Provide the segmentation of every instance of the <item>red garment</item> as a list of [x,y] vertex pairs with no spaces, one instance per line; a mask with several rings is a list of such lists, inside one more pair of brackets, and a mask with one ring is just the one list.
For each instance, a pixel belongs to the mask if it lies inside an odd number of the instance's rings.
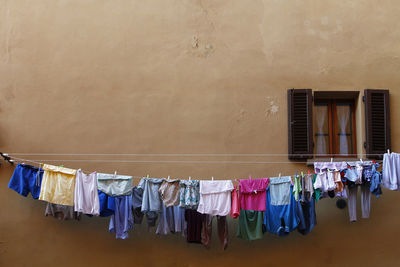
[[260,179],[247,179],[238,181],[240,182],[239,192],[240,208],[244,210],[265,211],[266,209],[266,189],[269,182],[269,178],[264,178]]
[[232,192],[231,209],[230,214],[232,218],[238,218],[240,214],[240,205],[238,193],[237,188],[237,183],[236,185]]

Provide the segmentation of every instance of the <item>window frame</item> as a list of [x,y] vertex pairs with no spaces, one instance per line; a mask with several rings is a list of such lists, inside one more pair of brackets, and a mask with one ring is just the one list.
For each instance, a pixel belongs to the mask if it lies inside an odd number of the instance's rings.
[[[315,97],[313,108],[318,105],[322,106],[327,106],[328,110],[328,131],[329,149],[329,153],[325,155],[319,155],[315,156],[316,150],[315,139],[314,139],[314,146],[313,148],[314,158],[329,158],[342,157],[357,158],[357,138],[356,117],[355,113],[356,109],[356,98],[352,97],[344,98],[337,98],[337,91],[333,91],[331,92],[324,92],[324,98],[319,98]],[[339,148],[338,150],[339,140],[338,127],[337,112],[337,108],[338,104],[350,104],[351,108],[351,118],[350,122],[351,130],[351,152],[348,154],[339,154]],[[317,135],[316,131],[316,127],[312,127],[315,129],[313,133],[313,139]],[[343,94],[347,95],[354,96],[352,94]]]

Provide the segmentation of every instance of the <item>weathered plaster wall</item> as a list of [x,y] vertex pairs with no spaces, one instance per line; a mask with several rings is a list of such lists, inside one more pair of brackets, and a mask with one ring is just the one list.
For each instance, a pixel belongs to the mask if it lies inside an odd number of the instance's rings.
[[[330,1],[305,0],[279,1],[274,0],[234,1],[199,1],[55,0],[28,1],[18,0],[0,0],[0,149],[7,152],[48,153],[287,153],[287,127],[286,88],[312,88],[316,90],[362,90],[366,88],[389,88],[391,92],[392,135],[393,150],[399,150],[400,127],[396,121],[399,114],[400,54],[400,3],[394,0]],[[339,265],[394,266],[400,261],[397,248],[400,218],[399,193],[386,191],[379,201],[373,199],[371,219],[349,224],[346,211],[336,210],[334,200],[322,200],[317,207],[318,225],[309,236],[303,237],[295,233],[282,239],[267,234],[263,240],[249,243],[235,238],[236,221],[231,223],[231,242],[227,251],[221,252],[216,238],[210,250],[188,244],[179,236],[160,237],[148,232],[144,225],[132,231],[130,240],[116,241],[107,231],[108,219],[84,218],[79,222],[61,222],[43,216],[45,203],[21,197],[6,187],[13,168],[4,163],[0,169],[0,266],[56,265],[60,266],[136,264],[140,266],[271,265]],[[224,178],[289,174],[307,167],[296,164],[172,164],[84,163],[70,162],[64,164],[70,167],[109,172],[116,170],[123,174],[179,177],[190,176]],[[211,160],[287,161],[286,157],[228,157],[204,159]],[[155,160],[160,158],[129,158],[127,159]],[[181,160],[186,158],[174,157],[163,160]]]

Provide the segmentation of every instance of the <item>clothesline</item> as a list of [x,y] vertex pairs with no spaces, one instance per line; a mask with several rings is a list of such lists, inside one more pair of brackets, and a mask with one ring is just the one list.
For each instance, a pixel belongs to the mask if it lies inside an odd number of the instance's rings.
[[[280,156],[294,156],[298,154],[278,153],[269,153],[265,154],[249,153],[239,154],[241,153],[232,154],[228,154],[196,153],[190,154],[192,153],[164,153],[166,154],[160,153],[156,154],[140,153],[9,153],[10,155],[23,156],[132,156],[155,157],[227,157],[231,156],[250,157],[257,157]],[[349,154],[345,155],[339,154],[302,154],[305,156],[322,156],[329,157],[340,156],[344,157],[351,156],[363,156],[363,154]],[[381,154],[367,154],[373,156],[383,156],[382,152]]]
[[[187,163],[219,163],[223,161],[220,161],[211,162],[201,161],[197,161],[199,162],[193,161],[130,161],[124,160],[126,161],[114,160],[64,160],[60,159],[58,160],[36,159],[25,159],[8,155],[8,157],[9,157],[15,161],[23,163],[26,162],[30,162],[36,164],[40,166],[44,162],[112,162],[133,163],[154,163],[182,163],[180,162]],[[234,161],[229,163],[241,163],[245,164],[248,163],[252,164],[252,162],[241,162]],[[146,175],[142,176],[131,176],[136,179],[140,179],[146,176]],[[94,171],[91,171],[81,170],[88,173],[92,173]],[[305,164],[302,162],[293,162],[299,164]],[[261,163],[266,163],[264,162],[253,162],[258,164]],[[195,177],[192,179],[201,180],[203,179],[197,179],[199,178]],[[277,162],[269,162],[272,163],[279,163]],[[289,162],[281,162],[284,163],[291,163]],[[205,179],[203,180],[207,180],[209,179]],[[233,179],[231,180],[235,180],[237,179]]]

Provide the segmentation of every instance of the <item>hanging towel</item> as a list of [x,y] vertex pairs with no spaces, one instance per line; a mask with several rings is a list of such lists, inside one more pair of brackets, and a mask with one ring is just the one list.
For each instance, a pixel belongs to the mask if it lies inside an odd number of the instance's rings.
[[203,214],[225,216],[230,213],[231,205],[231,192],[233,189],[233,185],[231,180],[218,180],[216,181],[200,181],[200,198],[199,205],[197,211]]
[[230,214],[232,218],[238,218],[240,214],[240,205],[238,193],[237,187],[237,183],[234,189],[233,188],[231,199],[232,203],[231,206],[231,210]]
[[244,179],[239,181],[240,203],[240,209],[246,210],[265,211],[266,207],[266,190],[268,186],[269,180],[268,178],[264,178],[260,179]]
[[99,216],[99,198],[97,190],[97,182],[96,171],[88,175],[84,174],[80,168],[76,174],[75,188],[74,197],[74,210],[77,212],[87,214],[95,215]]
[[164,204],[167,207],[179,205],[180,201],[179,196],[180,185],[180,181],[178,180],[164,180],[161,184],[159,189],[159,193]]
[[159,194],[159,190],[160,186],[164,179],[154,178],[142,178],[140,182],[139,183],[138,188],[139,188],[143,189],[143,195],[141,211],[146,214],[148,219],[155,220],[158,216],[158,214],[161,210],[161,200]]
[[50,203],[69,206],[74,206],[74,200],[75,182],[76,170],[45,164],[44,163],[43,170],[44,170],[41,187],[39,199],[46,201]]
[[127,195],[131,194],[132,186],[132,176],[121,175],[98,173],[97,176],[98,189],[110,196],[118,196]]
[[192,209],[198,210],[197,209],[199,202],[200,197],[199,186],[199,181],[197,180],[181,180],[180,183],[180,204],[179,204],[181,208]]

